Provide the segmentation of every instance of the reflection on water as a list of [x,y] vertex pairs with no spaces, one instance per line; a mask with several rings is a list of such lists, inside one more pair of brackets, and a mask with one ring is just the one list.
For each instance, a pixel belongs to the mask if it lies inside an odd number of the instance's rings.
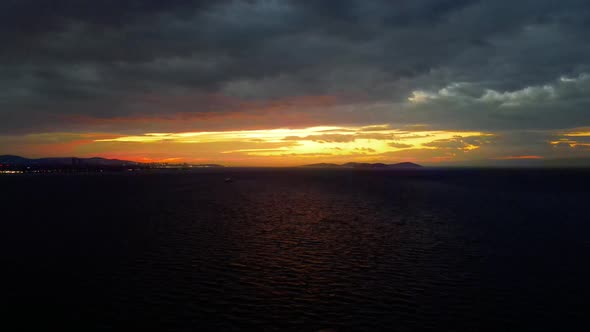
[[[6,292],[17,314],[27,313],[56,322],[79,323],[101,329],[124,325],[161,330],[225,329],[348,330],[413,330],[422,329],[472,331],[490,328],[547,328],[567,325],[583,317],[582,303],[588,294],[588,269],[584,263],[590,246],[585,234],[589,228],[584,218],[589,194],[579,180],[590,178],[588,172],[459,171],[383,172],[304,170],[226,170],[184,173],[129,175],[20,176],[0,179],[6,215],[15,215],[3,222],[2,257],[10,283]],[[29,208],[23,209],[16,203],[26,200]]]

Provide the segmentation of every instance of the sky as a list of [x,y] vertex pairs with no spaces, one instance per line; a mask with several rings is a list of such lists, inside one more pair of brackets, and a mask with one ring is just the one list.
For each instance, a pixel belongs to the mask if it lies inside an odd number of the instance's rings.
[[590,160],[590,1],[584,0],[308,0],[207,0],[79,1],[57,0],[3,0],[0,4],[0,153],[31,157],[105,157],[147,162],[219,163],[230,166],[288,166],[324,162],[416,162],[428,165],[492,165],[501,161]]

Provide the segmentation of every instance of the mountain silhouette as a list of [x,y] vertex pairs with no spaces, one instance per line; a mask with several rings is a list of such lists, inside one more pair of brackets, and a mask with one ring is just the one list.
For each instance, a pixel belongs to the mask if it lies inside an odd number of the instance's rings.
[[47,158],[31,159],[13,155],[0,155],[0,164],[20,166],[87,166],[94,167],[98,166],[119,167],[133,165],[141,165],[141,163],[131,161],[114,159],[109,159],[96,157],[88,158],[65,157],[57,158]]

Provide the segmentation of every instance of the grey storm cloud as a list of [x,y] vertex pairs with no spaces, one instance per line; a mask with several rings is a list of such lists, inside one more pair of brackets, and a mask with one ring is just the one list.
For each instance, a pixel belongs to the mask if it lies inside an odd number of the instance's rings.
[[443,127],[448,126],[488,130],[517,129],[551,129],[570,128],[588,125],[590,100],[590,75],[585,74],[573,77],[561,77],[542,85],[528,86],[518,90],[510,91],[498,91],[487,88],[481,84],[467,83],[454,83],[437,91],[432,92],[424,91],[414,91],[410,98],[413,102],[408,111],[412,113],[415,120],[429,121]]
[[[590,72],[590,3],[586,0],[489,1],[481,0],[374,0],[310,1],[300,0],[221,1],[155,0],[131,1],[5,0],[0,5],[0,133],[55,128],[66,114],[102,118],[198,111],[216,112],[219,108],[207,104],[189,108],[166,102],[166,97],[190,94],[217,94],[244,100],[262,100],[310,95],[359,95],[364,102],[345,106],[374,123],[389,123],[397,125],[423,124],[439,128],[486,129],[565,128],[588,124],[590,104],[585,73]],[[161,107],[137,108],[132,98],[156,94],[163,97]],[[425,92],[424,101],[413,104],[407,100],[417,92]]]

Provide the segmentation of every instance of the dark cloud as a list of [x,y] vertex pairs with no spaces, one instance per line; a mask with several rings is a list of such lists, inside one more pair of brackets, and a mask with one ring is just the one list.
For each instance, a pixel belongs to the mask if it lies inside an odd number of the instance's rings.
[[163,13],[173,13],[177,15],[186,15],[197,9],[203,9],[222,1],[218,0],[169,0],[164,2],[157,0],[126,1],[108,0],[86,2],[82,3],[74,0],[5,0],[0,5],[0,9],[2,14],[0,24],[4,32],[12,32],[27,36],[42,35],[54,31],[59,31],[65,28],[68,24],[79,23],[101,26],[111,26],[120,27],[151,16]]
[[486,136],[472,136],[466,137],[457,136],[447,139],[441,139],[426,143],[421,144],[427,147],[433,147],[439,149],[457,150],[461,150],[466,152],[472,150],[478,149],[484,145],[492,143],[494,141],[494,137]]
[[362,154],[371,153],[375,153],[376,151],[375,149],[366,147],[363,147],[359,148],[355,148],[354,151],[355,151]]
[[590,75],[583,74],[578,76],[568,77],[564,76],[541,85],[527,86],[521,89],[511,91],[493,90],[479,84],[462,83],[451,84],[437,91],[415,91],[412,100],[412,106],[405,111],[412,112],[413,119],[419,122],[426,122],[443,128],[448,127],[454,127],[489,130],[518,129],[558,129],[585,126],[590,115],[589,110]]
[[393,142],[387,144],[390,146],[396,148],[409,148],[413,146],[413,145],[401,143]]
[[[360,97],[342,102],[342,114],[365,123],[390,123],[393,128],[420,123],[430,128],[488,130],[557,129],[588,125],[590,101],[587,97],[590,89],[583,74],[590,72],[590,44],[586,41],[590,30],[590,2],[583,0],[492,1],[476,0],[406,0],[393,2],[384,0],[302,1],[291,0],[229,1],[150,0],[138,1],[9,0],[0,2],[0,125],[0,132],[58,130],[64,116],[79,115],[99,118],[124,117],[185,112],[216,112],[224,108],[217,100],[204,98],[202,104],[175,104],[176,96],[223,95],[244,100],[263,100],[310,95],[343,95]],[[137,107],[139,98],[157,95],[159,107]],[[427,93],[425,101],[413,104],[407,101],[416,92]],[[579,80],[565,82],[562,77]]]

